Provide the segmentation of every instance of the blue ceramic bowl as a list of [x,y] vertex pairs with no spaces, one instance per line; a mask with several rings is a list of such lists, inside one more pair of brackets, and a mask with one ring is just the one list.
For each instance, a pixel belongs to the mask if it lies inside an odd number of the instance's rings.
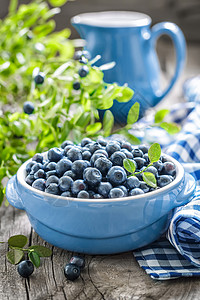
[[45,240],[58,247],[77,252],[91,254],[110,254],[128,251],[147,245],[157,239],[166,229],[173,208],[180,206],[189,202],[195,190],[195,182],[192,176],[186,173],[181,165],[175,160],[168,156],[168,159],[175,163],[177,171],[176,179],[170,184],[161,189],[137,196],[123,198],[109,199],[85,199],[69,198],[53,195],[34,189],[25,182],[25,177],[26,173],[25,169],[26,165],[30,160],[24,163],[19,169],[16,175],[11,178],[7,184],[6,195],[10,204],[17,208],[25,210],[32,226],[37,233]]

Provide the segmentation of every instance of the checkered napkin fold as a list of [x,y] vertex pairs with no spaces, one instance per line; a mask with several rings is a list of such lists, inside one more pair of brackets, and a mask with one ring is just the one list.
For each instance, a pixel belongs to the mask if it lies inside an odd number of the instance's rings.
[[176,105],[171,113],[171,119],[182,124],[182,129],[180,133],[176,135],[175,139],[170,141],[169,145],[164,145],[164,152],[170,155],[179,161],[183,165],[185,170],[193,176],[195,177],[197,185],[196,191],[190,203],[187,204],[174,210],[167,233],[157,241],[145,247],[134,251],[134,256],[139,264],[152,279],[164,280],[186,276],[200,276],[200,162],[200,104],[197,102],[188,102],[184,104]]

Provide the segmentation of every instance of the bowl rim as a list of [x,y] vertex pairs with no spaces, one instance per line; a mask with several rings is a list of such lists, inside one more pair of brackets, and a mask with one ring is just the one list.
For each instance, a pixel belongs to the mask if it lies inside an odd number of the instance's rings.
[[[155,197],[166,192],[169,189],[173,189],[173,187],[179,184],[183,177],[185,172],[183,166],[175,159],[169,155],[168,154],[164,154],[164,156],[168,158],[168,160],[174,163],[176,167],[176,178],[169,184],[161,188],[154,191],[153,191],[139,195],[125,197],[119,198],[114,198],[94,199],[90,199],[92,198],[86,199],[82,198],[66,197],[58,195],[55,195],[38,190],[27,184],[25,181],[26,165],[33,159],[31,158],[21,165],[17,172],[17,180],[24,188],[28,189],[34,193],[38,194],[44,197],[49,197],[54,199],[58,199],[67,201],[80,202],[100,203],[115,202],[124,202],[130,200],[136,200],[155,196]],[[43,155],[44,155],[48,152],[44,152]]]

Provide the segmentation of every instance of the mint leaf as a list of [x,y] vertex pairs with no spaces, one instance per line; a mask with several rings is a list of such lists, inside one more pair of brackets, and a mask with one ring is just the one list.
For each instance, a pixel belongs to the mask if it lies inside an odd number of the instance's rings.
[[48,0],[51,5],[56,7],[64,5],[67,1],[68,0]]
[[96,122],[98,123],[92,124],[87,126],[86,129],[87,133],[91,135],[96,133],[97,132],[101,129],[102,125],[100,122]]
[[166,115],[169,114],[170,110],[166,109],[162,109],[162,110],[157,111],[155,115],[154,120],[155,123],[159,123],[162,122]]
[[21,260],[23,257],[23,251],[19,249],[12,249],[8,251],[6,255],[8,260],[11,264],[18,264]]
[[12,247],[15,247],[22,248],[27,244],[28,240],[26,236],[22,235],[13,235],[15,236],[11,236],[8,241],[8,245]]
[[139,118],[139,114],[140,106],[138,102],[136,102],[136,104],[135,102],[131,108],[130,108],[127,119],[127,124],[131,124],[135,123],[138,119]]
[[172,122],[173,123],[162,122],[160,125],[161,128],[165,129],[168,133],[173,135],[174,134],[178,133],[180,131],[181,127],[177,124]]
[[157,143],[153,143],[155,144],[152,144],[148,151],[148,156],[151,164],[152,163],[156,162],[160,159],[161,153],[161,148],[159,144]]
[[155,177],[154,174],[153,174],[150,172],[144,172],[143,174],[142,172],[143,179],[148,185],[154,188],[158,187],[157,186],[157,182]]
[[37,253],[33,251],[34,252],[29,252],[28,254],[29,258],[32,262],[35,267],[38,268],[40,265],[40,257]]
[[129,159],[124,159],[123,161],[123,165],[126,170],[131,173],[134,173],[136,168],[135,162],[133,160]]
[[44,246],[37,245],[33,246],[35,245],[31,246],[27,249],[31,249],[29,250],[33,249],[35,253],[36,252],[40,257],[48,257],[52,255],[52,253],[51,249],[48,248]]
[[104,114],[103,121],[104,136],[107,137],[109,136],[112,130],[114,122],[114,118],[112,112],[110,110],[106,110]]

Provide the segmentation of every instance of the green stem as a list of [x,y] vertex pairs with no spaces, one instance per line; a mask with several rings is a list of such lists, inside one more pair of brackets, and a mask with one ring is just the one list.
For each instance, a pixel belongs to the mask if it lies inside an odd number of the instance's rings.
[[147,170],[151,165],[152,167],[153,163],[150,163],[146,168],[139,172],[135,172],[134,175],[136,174],[140,174],[144,172],[146,171],[144,170]]

